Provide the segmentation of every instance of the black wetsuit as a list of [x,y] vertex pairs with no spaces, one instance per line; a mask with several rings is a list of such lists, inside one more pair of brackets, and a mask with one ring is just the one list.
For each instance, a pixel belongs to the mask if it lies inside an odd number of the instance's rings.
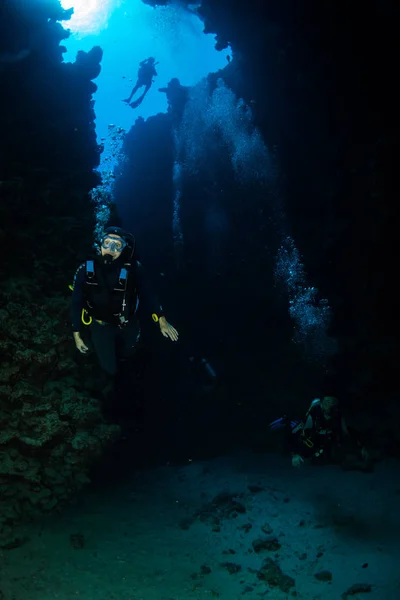
[[[341,416],[337,407],[331,410],[331,418],[326,418],[319,402],[314,404],[308,412],[306,420],[293,429],[290,440],[290,449],[292,453],[301,455],[304,458],[318,457],[322,455],[330,458],[333,445],[339,441],[342,434],[341,420]],[[309,416],[312,420],[312,426],[305,429]]]
[[149,63],[148,61],[143,61],[140,63],[140,67],[138,71],[137,80],[139,87],[144,86],[151,86],[153,77],[157,76],[157,72],[155,68],[153,63]]
[[140,88],[144,86],[145,89],[141,96],[130,105],[134,108],[138,106],[143,100],[150,89],[153,82],[153,77],[157,77],[157,72],[155,69],[155,63],[150,62],[147,58],[146,60],[140,63],[140,67],[138,71],[137,81],[134,87],[131,92],[130,96],[125,100],[128,103],[130,103],[133,97]]
[[[79,332],[82,327],[82,310],[86,308],[88,316],[93,317],[89,328],[93,345],[101,366],[109,375],[114,375],[117,370],[117,358],[126,358],[132,355],[140,335],[139,314],[145,312],[151,317],[152,313],[162,317],[162,308],[157,297],[152,290],[142,265],[136,261],[132,261],[132,266],[128,270],[128,276],[125,295],[121,290],[119,283],[121,271],[125,266],[122,256],[106,266],[99,256],[93,261],[94,269],[94,274],[91,278],[88,274],[87,263],[83,263],[76,271],[72,296],[71,317],[73,332]],[[127,322],[121,323],[122,306],[124,295],[127,307],[125,314]]]

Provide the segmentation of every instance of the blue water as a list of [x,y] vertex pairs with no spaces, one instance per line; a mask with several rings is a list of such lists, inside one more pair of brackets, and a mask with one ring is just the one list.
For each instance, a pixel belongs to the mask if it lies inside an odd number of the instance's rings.
[[[230,49],[220,52],[216,51],[214,35],[203,34],[203,23],[194,13],[190,13],[178,6],[159,7],[155,9],[137,0],[75,0],[75,16],[63,25],[71,29],[71,36],[65,43],[68,52],[64,56],[65,62],[73,62],[78,50],[89,51],[94,45],[100,45],[104,52],[101,75],[95,80],[98,90],[95,95],[96,129],[99,140],[107,136],[109,131],[108,127],[111,123],[128,131],[138,116],[145,118],[167,110],[166,94],[158,92],[158,88],[163,87],[174,77],[178,77],[182,85],[194,85],[209,73],[217,71],[228,64],[227,57]],[[158,76],[141,106],[134,110],[122,102],[135,84],[139,61],[153,55],[159,63],[156,68]],[[74,4],[74,0],[62,0],[63,8],[69,8]]]

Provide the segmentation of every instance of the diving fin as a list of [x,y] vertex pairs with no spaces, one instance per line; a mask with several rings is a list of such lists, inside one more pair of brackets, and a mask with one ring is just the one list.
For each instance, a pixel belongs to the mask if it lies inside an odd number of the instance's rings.
[[284,416],[284,417],[279,418],[269,424],[270,431],[282,429],[288,426],[289,425],[292,430],[297,426],[299,422],[292,420],[291,422],[288,418],[288,417]]
[[281,429],[285,427],[287,423],[287,419],[286,417],[282,417],[280,418],[279,418],[269,424],[269,428],[272,430],[276,430]]
[[140,98],[135,101],[129,104],[130,107],[134,109],[138,107],[141,104],[142,100],[141,98]]

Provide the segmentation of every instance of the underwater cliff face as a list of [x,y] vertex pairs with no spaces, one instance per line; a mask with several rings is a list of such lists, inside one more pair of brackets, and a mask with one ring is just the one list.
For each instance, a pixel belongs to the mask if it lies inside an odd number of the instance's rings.
[[[0,500],[0,521],[5,535],[14,521],[60,507],[86,482],[92,463],[119,434],[119,427],[105,424],[95,386],[96,367],[76,363],[68,323],[68,286],[78,263],[90,252],[95,222],[88,193],[101,182],[93,169],[99,165],[100,150],[96,142],[92,96],[102,56],[82,55],[76,64],[62,64],[63,27],[54,20],[63,17],[58,1],[24,7],[26,12],[0,8],[0,133],[0,239],[4,250],[0,264],[0,424],[0,477],[3,491]],[[373,90],[386,88],[367,29],[354,48],[352,33],[358,27],[355,15],[332,1],[322,14],[312,2],[296,13],[294,3],[204,1],[200,10],[206,30],[216,32],[220,49],[230,43],[238,59],[219,77],[252,107],[253,117],[269,148],[276,146],[281,168],[279,188],[285,198],[287,215],[309,272],[334,306],[334,331],[341,349],[332,367],[340,390],[352,398],[355,412],[361,406],[373,417],[377,393],[392,377],[395,349],[390,334],[395,311],[387,282],[391,281],[389,265],[381,258],[392,253],[390,214],[384,195],[387,143],[381,119],[385,93],[376,96]],[[216,423],[226,427],[230,404],[246,398],[253,416],[265,402],[265,347],[268,343],[271,364],[283,337],[289,348],[290,327],[287,321],[269,321],[269,313],[276,315],[277,298],[271,293],[274,255],[265,242],[265,229],[273,235],[270,223],[263,216],[264,195],[256,198],[257,215],[249,218],[245,205],[229,214],[205,201],[199,183],[208,188],[207,196],[220,201],[211,170],[200,182],[193,176],[184,190],[194,203],[181,214],[189,261],[197,280],[176,278],[178,291],[171,293],[186,323],[202,339],[206,332],[210,351],[219,357],[233,383],[225,393]],[[167,121],[161,117],[136,126],[127,137],[128,169],[122,176],[131,185],[130,194],[147,185],[147,204],[128,213],[142,240],[143,251],[150,266],[162,272],[172,264],[171,207],[162,201],[172,196],[173,137]],[[216,153],[213,158],[218,166],[226,196],[234,199],[238,189],[224,160]],[[289,391],[309,390],[306,369],[300,366]],[[157,142],[157,173],[146,179],[146,161],[154,160],[151,142]],[[160,219],[147,230],[140,211],[156,211]],[[239,315],[247,324],[238,331],[229,325]],[[128,167],[137,167],[143,179],[138,181]],[[193,323],[192,315],[206,314],[207,333],[203,317]],[[267,342],[259,333],[264,325],[269,332]],[[231,258],[225,263],[218,262],[221,251]],[[209,77],[211,90],[217,88],[217,77]],[[242,413],[232,413],[229,419],[242,418]],[[243,359],[242,352],[251,345],[251,351]],[[218,277],[209,276],[217,264]],[[381,61],[387,49],[380,47]],[[214,235],[215,244],[206,245]],[[152,245],[156,236],[158,251]]]
[[[365,17],[370,27],[359,28],[359,13],[342,2],[296,4],[289,1],[281,3],[245,2],[213,2],[205,0],[197,10],[204,20],[206,32],[216,32],[217,48],[231,45],[235,59],[215,77],[209,76],[210,89],[214,90],[218,76],[240,98],[250,106],[254,120],[268,148],[275,148],[279,167],[278,194],[284,199],[285,211],[290,230],[300,250],[310,278],[334,307],[331,334],[339,340],[340,352],[329,362],[331,385],[354,401],[354,409],[369,407],[373,411],[377,396],[392,378],[396,343],[393,328],[396,317],[390,287],[383,293],[384,280],[390,282],[395,236],[394,213],[385,190],[384,179],[389,174],[390,140],[384,116],[389,107],[392,84],[381,67],[392,53],[392,29],[390,23],[390,3],[375,3]],[[264,312],[274,305],[268,277],[276,244],[268,218],[271,197],[265,194],[264,207],[256,201],[258,223],[251,222],[244,208],[236,210],[237,203],[227,200],[237,194],[237,186],[232,174],[222,177],[223,186],[214,180],[208,164],[208,173],[186,184],[186,194],[182,199],[182,226],[191,265],[202,272],[210,262],[207,230],[201,224],[207,221],[210,191],[216,197],[213,186],[224,187],[224,205],[232,209],[232,247],[226,246],[226,278],[218,277],[218,298],[222,306],[232,305],[232,297],[227,292],[233,274],[244,272],[251,291],[253,282],[261,281],[267,297]],[[156,126],[154,122],[148,127],[133,129],[127,144],[131,165],[140,165],[141,179],[145,179],[152,154],[150,141]],[[157,171],[171,172],[169,131],[157,149]],[[144,249],[159,270],[164,271],[165,265],[152,255],[150,236],[143,234]],[[198,309],[213,304],[204,284],[198,291]],[[135,170],[126,168],[124,176],[139,196],[142,186],[135,178]],[[142,226],[141,208],[129,207],[132,220]],[[250,330],[264,326],[245,315]],[[223,171],[221,153],[209,161],[218,163],[219,174]],[[157,197],[158,183],[147,190],[151,198]],[[165,253],[172,252],[169,239],[164,234]],[[371,44],[371,27],[380,41],[378,45]],[[262,314],[261,296],[255,295],[261,301],[252,314]],[[237,302],[235,311],[246,310],[246,303]],[[170,197],[171,190],[160,189],[160,197]],[[235,340],[239,348],[246,345],[244,338]],[[221,327],[216,318],[210,329]],[[253,347],[262,345],[255,335]],[[171,218],[166,215],[165,232]],[[231,365],[233,371],[240,367]]]
[[8,3],[2,6],[0,18],[1,89],[0,114],[0,236],[2,247],[0,295],[0,476],[1,486],[0,509],[0,535],[5,544],[10,544],[9,527],[18,520],[56,509],[75,495],[88,479],[89,468],[104,447],[118,437],[119,427],[104,423],[99,401],[91,396],[91,366],[79,367],[74,359],[68,323],[69,288],[77,263],[90,249],[94,219],[88,193],[100,180],[93,170],[99,162],[91,97],[96,85],[91,81],[99,69],[98,62],[63,66],[60,43],[66,34],[61,25],[53,20],[63,15],[58,2],[41,3]]

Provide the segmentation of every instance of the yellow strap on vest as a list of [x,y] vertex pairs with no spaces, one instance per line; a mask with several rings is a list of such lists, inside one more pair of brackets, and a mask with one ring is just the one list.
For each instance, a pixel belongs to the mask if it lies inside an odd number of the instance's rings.
[[[92,317],[89,315],[87,310],[83,308],[82,310],[81,319],[83,324],[87,326],[89,326],[92,322]],[[86,322],[86,315],[88,315],[88,319]]]

